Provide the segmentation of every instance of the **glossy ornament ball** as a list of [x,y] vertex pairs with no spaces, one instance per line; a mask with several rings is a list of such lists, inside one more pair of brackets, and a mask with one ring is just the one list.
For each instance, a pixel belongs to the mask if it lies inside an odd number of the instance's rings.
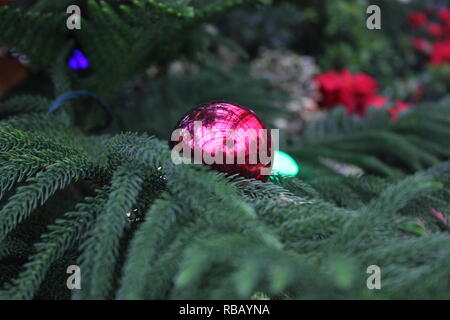
[[169,143],[171,150],[183,157],[183,163],[191,163],[207,165],[216,170],[230,175],[237,174],[245,178],[252,178],[266,181],[270,175],[272,162],[272,148],[271,133],[253,111],[234,103],[219,101],[201,105],[187,113],[176,125]]

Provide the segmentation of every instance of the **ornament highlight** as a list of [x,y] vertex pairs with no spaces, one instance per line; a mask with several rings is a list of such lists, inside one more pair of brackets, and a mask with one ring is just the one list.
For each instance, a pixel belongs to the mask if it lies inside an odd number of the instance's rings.
[[271,173],[271,166],[273,162],[273,151],[278,145],[278,130],[274,129],[269,131],[253,111],[234,103],[219,101],[203,104],[188,112],[175,126],[169,146],[172,150],[172,159],[175,164],[202,164],[207,165],[216,170],[230,175],[237,174],[245,178],[252,178],[266,181]]

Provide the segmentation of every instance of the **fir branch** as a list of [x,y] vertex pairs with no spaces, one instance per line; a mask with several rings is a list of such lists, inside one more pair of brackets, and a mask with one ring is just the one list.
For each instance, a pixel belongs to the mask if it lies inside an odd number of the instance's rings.
[[15,96],[6,101],[0,102],[0,118],[1,118],[18,114],[37,112],[43,112],[47,109],[50,104],[50,102],[47,98],[39,96],[31,95],[21,95],[19,96]]
[[[145,165],[152,165],[164,172],[167,178],[167,185],[170,192],[186,209],[208,214],[215,221],[229,221],[220,218],[225,215],[229,218],[236,215],[235,228],[240,228],[242,232],[253,232],[257,230],[261,238],[275,246],[280,246],[280,244],[261,224],[257,223],[255,214],[252,208],[238,197],[232,187],[212,171],[201,168],[197,170],[187,165],[176,165],[171,161],[170,152],[167,147],[162,145],[159,141],[145,137],[138,137],[130,135],[121,135],[112,140],[111,146],[130,160],[139,162]],[[211,201],[213,198],[220,202],[220,206]]]
[[96,214],[104,203],[107,195],[102,191],[94,198],[86,198],[84,203],[77,205],[78,212],[69,212],[64,215],[64,219],[58,219],[55,224],[48,227],[49,232],[41,236],[41,242],[35,244],[37,252],[29,258],[29,262],[24,265],[25,270],[21,272],[18,276],[7,289],[0,293],[0,295],[13,300],[17,300],[32,299],[39,287],[52,264],[77,243],[87,229],[89,225],[94,219]]
[[[23,12],[22,10],[6,6],[0,7],[0,30],[2,30],[1,41],[8,46],[16,49],[22,53],[28,55],[34,64],[47,68],[52,68],[54,62],[60,55],[64,56],[66,51],[64,49],[66,28],[64,28],[65,24],[63,15],[54,15],[49,13],[43,14],[35,12]],[[35,32],[36,26],[39,26],[39,32]]]
[[3,240],[10,231],[16,227],[19,223],[30,215],[33,210],[47,201],[56,191],[65,187],[70,183],[86,176],[89,171],[89,165],[82,159],[66,159],[55,162],[44,171],[38,173],[35,177],[27,178],[28,185],[22,186],[17,189],[17,193],[12,196],[4,207],[0,211],[0,240]]
[[[235,297],[249,299],[255,291],[263,291],[274,295],[284,290],[293,289],[304,297],[308,294],[314,297],[323,285],[327,283],[327,276],[321,273],[304,262],[301,257],[295,254],[268,247],[254,239],[249,239],[242,235],[222,234],[218,233],[211,237],[196,241],[186,252],[180,266],[180,270],[175,280],[175,287],[171,298],[180,299],[188,297],[199,299],[224,299]],[[222,271],[228,270],[226,278],[221,278],[210,276],[216,273],[211,270]],[[335,294],[336,290],[333,286],[327,285],[329,296]],[[251,267],[253,272],[248,272]],[[301,274],[298,270],[302,270]]]
[[174,232],[174,224],[176,223],[177,215],[181,214],[182,210],[173,203],[173,199],[166,197],[158,200],[152,205],[150,210],[146,214],[146,221],[140,225],[131,242],[123,272],[123,276],[121,280],[121,285],[116,297],[118,299],[143,299],[145,296],[145,285],[148,282],[142,279],[148,279],[152,271],[152,265],[162,245],[170,239],[169,234]]
[[127,212],[131,212],[136,201],[142,186],[142,171],[131,165],[124,165],[116,170],[112,179],[111,185],[111,189],[108,200],[103,210],[96,219],[94,226],[90,229],[89,233],[84,236],[84,240],[81,246],[82,254],[79,259],[81,267],[84,272],[83,278],[84,282],[83,288],[78,294],[79,297],[91,299],[104,299],[108,297],[112,288],[112,282],[115,262],[118,256],[119,241],[124,231],[128,224]]
[[18,238],[12,237],[7,237],[1,242],[0,243],[0,261],[5,258],[12,256],[19,258],[23,257],[30,253],[30,247],[22,240]]
[[367,209],[371,214],[382,215],[387,215],[392,214],[398,211],[414,198],[427,193],[441,189],[443,185],[432,178],[428,176],[424,176],[423,174],[418,174],[414,176],[406,178],[398,183],[391,186],[384,191],[383,192],[378,199],[372,201],[369,205]]

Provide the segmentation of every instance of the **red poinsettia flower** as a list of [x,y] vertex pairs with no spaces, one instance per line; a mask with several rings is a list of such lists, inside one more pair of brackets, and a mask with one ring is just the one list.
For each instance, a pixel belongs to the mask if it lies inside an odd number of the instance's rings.
[[354,94],[356,102],[355,107],[355,113],[362,115],[364,114],[372,97],[375,96],[378,87],[378,83],[371,77],[366,74],[362,73],[356,73],[353,78],[354,90]]
[[370,107],[381,108],[385,106],[388,101],[388,100],[386,97],[382,96],[373,96],[370,100],[368,104]]
[[439,65],[445,63],[450,62],[450,40],[445,40],[447,41],[439,41],[434,43],[433,46],[431,55],[430,59],[430,63],[434,65]]
[[[364,73],[360,73],[352,74],[349,70],[344,70],[339,72],[331,71],[317,75],[314,79],[318,87],[321,94],[321,100],[318,105],[325,108],[331,108],[340,104],[344,106],[349,114],[356,114],[363,116],[369,107],[382,108],[387,106],[389,102],[388,98],[376,94],[378,85],[375,79]],[[398,114],[409,108],[410,104],[402,101],[395,101],[395,105],[389,109],[390,116],[393,122],[397,121]]]
[[450,8],[441,8],[438,12],[438,16],[441,21],[449,23],[450,21]]
[[420,27],[426,24],[427,22],[427,16],[422,12],[412,12],[408,17],[408,21],[411,26],[416,27]]
[[418,51],[426,54],[430,54],[432,50],[432,46],[431,42],[426,39],[417,37],[412,39],[411,42],[412,47]]
[[442,27],[443,33],[446,38],[449,39],[450,39],[450,21],[447,22],[442,25]]
[[392,122],[396,122],[398,119],[399,114],[410,108],[411,104],[409,104],[409,103],[397,100],[395,106],[389,109],[389,111],[391,118]]
[[320,106],[326,108],[330,108],[340,103],[339,98],[340,85],[338,73],[334,71],[330,71],[317,75],[314,80],[318,86],[319,90],[321,94],[321,99]]
[[[394,106],[388,109],[392,122],[396,122],[398,119],[398,115],[409,108],[412,104],[398,100],[396,100]],[[375,96],[370,100],[369,107],[373,107],[381,109],[387,106],[389,102],[388,98],[383,96]]]
[[338,103],[344,105],[348,112],[352,114],[356,112],[357,108],[357,103],[356,98],[354,92],[354,86],[353,75],[349,70],[344,70],[337,73],[337,79],[339,87],[338,94]]
[[376,94],[377,86],[377,82],[371,77],[363,73],[352,74],[349,70],[344,70],[339,72],[333,71],[323,73],[315,77],[315,81],[317,84],[322,97],[321,101],[319,103],[320,106],[326,108],[331,108],[339,104],[342,104],[350,114],[356,114],[363,115],[367,109],[370,98]]
[[436,37],[440,37],[444,34],[444,30],[442,26],[440,24],[436,23],[429,23],[427,26],[427,31],[431,36]]

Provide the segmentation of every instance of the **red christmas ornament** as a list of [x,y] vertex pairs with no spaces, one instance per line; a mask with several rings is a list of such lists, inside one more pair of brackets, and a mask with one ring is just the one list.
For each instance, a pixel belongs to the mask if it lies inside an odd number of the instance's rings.
[[190,163],[201,163],[209,166],[215,170],[229,174],[237,174],[246,178],[253,178],[265,181],[269,178],[272,161],[272,147],[271,134],[253,111],[234,103],[218,101],[204,104],[188,112],[176,125],[169,146],[174,152],[178,152]]

